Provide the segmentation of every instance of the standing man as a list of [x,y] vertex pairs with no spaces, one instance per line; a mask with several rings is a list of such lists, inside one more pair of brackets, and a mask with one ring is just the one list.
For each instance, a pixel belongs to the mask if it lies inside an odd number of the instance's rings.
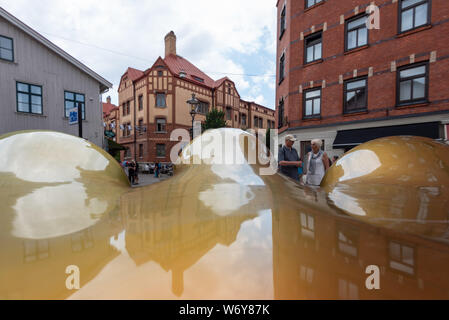
[[298,175],[298,167],[302,166],[302,161],[301,163],[297,150],[292,146],[296,140],[292,135],[287,135],[285,138],[285,145],[279,150],[278,159],[280,171],[283,174],[295,180],[299,180]]

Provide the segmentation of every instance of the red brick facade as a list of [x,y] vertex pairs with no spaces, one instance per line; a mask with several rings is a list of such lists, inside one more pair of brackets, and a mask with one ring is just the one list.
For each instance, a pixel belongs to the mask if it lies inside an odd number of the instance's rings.
[[[277,79],[276,99],[277,103],[276,122],[282,132],[297,133],[301,139],[302,133],[313,130],[304,140],[314,135],[320,139],[319,128],[325,128],[329,133],[321,138],[328,139],[328,145],[332,144],[332,129],[335,133],[349,125],[348,129],[417,123],[433,121],[443,121],[448,118],[449,108],[449,80],[447,76],[449,69],[449,2],[440,0],[431,0],[425,1],[431,13],[429,21],[410,31],[401,32],[399,17],[403,17],[400,11],[402,0],[380,0],[375,2],[379,9],[380,17],[380,29],[368,29],[367,44],[352,50],[345,50],[347,24],[354,18],[362,17],[371,2],[362,0],[322,0],[310,8],[306,8],[306,0],[278,0],[277,5],[278,12]],[[399,106],[397,102],[398,89],[397,85],[398,69],[404,66],[413,66],[420,62],[427,63],[428,79],[428,90],[427,101]],[[366,109],[355,113],[344,113],[344,85],[347,80],[361,78],[366,78],[367,102]],[[321,111],[318,117],[307,119],[304,115],[304,97],[306,90],[321,88]],[[308,64],[304,63],[305,47],[308,36],[317,34],[321,31],[321,59]],[[284,79],[280,82],[280,60],[285,53]],[[281,35],[281,14],[285,7],[285,32]],[[284,118],[279,119],[281,101],[284,100]]]
[[[170,154],[172,148],[179,141],[170,141],[170,135],[174,129],[191,129],[190,107],[187,101],[191,99],[193,92],[201,103],[199,112],[194,120],[203,122],[206,117],[207,110],[216,109],[225,112],[226,126],[245,130],[251,128],[256,129],[261,128],[266,129],[275,127],[275,111],[255,103],[246,101],[242,99],[233,81],[227,77],[215,81],[184,58],[176,54],[176,35],[172,31],[165,36],[166,54],[164,58],[159,57],[149,69],[142,71],[130,68],[122,76],[118,90],[119,96],[119,130],[116,141],[129,149],[122,154],[122,159],[136,158],[138,162],[171,162]],[[162,147],[166,152],[157,154],[158,147]],[[163,121],[158,130],[158,120]],[[131,130],[125,129],[129,126]]]

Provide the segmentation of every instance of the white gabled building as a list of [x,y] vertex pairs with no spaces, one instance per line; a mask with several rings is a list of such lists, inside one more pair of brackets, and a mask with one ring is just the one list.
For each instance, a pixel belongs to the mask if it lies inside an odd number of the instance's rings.
[[78,136],[78,125],[69,125],[66,111],[80,103],[84,110],[83,137],[101,147],[103,143],[103,128],[101,95],[113,86],[112,84],[9,13],[0,7],[0,135],[12,131],[35,129],[44,129],[62,132]]

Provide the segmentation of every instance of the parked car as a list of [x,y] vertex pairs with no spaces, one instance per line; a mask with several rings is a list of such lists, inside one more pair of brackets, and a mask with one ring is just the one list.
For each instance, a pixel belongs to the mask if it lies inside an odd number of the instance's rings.
[[155,165],[152,163],[147,163],[143,164],[142,168],[142,172],[145,173],[149,174],[153,174],[154,172]]

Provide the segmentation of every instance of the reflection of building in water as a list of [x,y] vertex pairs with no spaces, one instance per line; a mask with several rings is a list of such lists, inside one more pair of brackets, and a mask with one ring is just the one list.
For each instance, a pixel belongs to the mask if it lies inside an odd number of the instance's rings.
[[116,219],[110,215],[91,227],[76,233],[49,239],[23,239],[12,237],[7,237],[2,233],[0,252],[0,299],[65,299],[75,292],[66,289],[66,280],[69,275],[65,273],[67,266],[72,265],[78,266],[80,270],[80,285],[83,286],[96,276],[112,259],[119,255],[119,251],[110,244],[110,238],[120,232],[121,226]]
[[[449,299],[449,248],[447,239],[430,238],[425,235],[412,235],[374,226],[345,215],[337,215],[304,208],[305,212],[292,210],[273,214],[273,259],[275,299],[407,299]],[[367,290],[364,283],[369,275],[364,272],[369,264],[380,266],[380,290]]]
[[[190,179],[185,178],[178,180],[174,177],[171,182],[159,185],[152,189],[144,189],[124,195],[121,200],[121,211],[126,230],[126,248],[130,256],[138,266],[150,261],[155,261],[166,271],[172,270],[172,292],[178,296],[182,295],[184,288],[183,273],[189,268],[194,265],[197,261],[218,244],[229,246],[235,241],[241,225],[245,221],[257,217],[257,209],[241,207],[237,214],[231,213],[225,216],[218,215],[213,211],[213,207],[207,207],[205,203],[199,200],[196,187],[202,188],[204,184],[197,184],[196,178]],[[154,196],[155,191],[159,196]]]

